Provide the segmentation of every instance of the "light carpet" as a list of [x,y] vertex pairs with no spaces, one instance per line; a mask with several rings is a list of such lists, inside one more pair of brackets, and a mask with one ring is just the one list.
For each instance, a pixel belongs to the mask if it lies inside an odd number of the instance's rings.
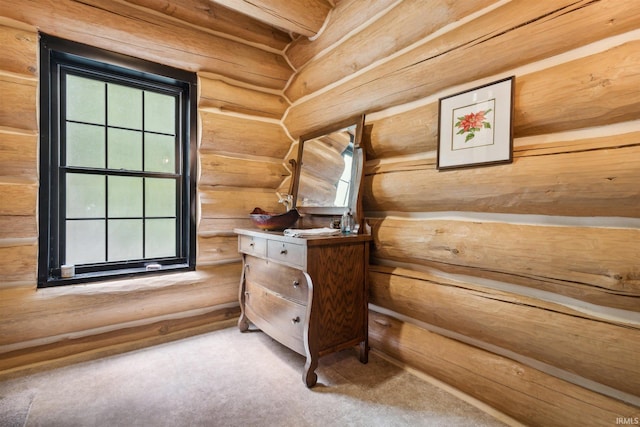
[[500,421],[466,402],[372,353],[368,365],[359,363],[355,348],[321,358],[317,371],[319,384],[308,390],[301,381],[305,359],[260,332],[241,333],[235,328],[228,328],[151,347],[29,375],[0,382],[0,426],[28,426],[317,426],[505,426]]

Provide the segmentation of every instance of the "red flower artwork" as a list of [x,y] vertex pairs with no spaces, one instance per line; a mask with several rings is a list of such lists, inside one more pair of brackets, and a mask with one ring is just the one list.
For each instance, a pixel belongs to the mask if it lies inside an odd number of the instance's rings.
[[461,135],[468,133],[465,138],[465,143],[474,138],[476,133],[481,131],[483,129],[491,129],[491,124],[486,119],[487,114],[493,110],[488,108],[488,110],[475,113],[470,113],[457,118],[457,121],[454,126],[461,129],[456,134]]

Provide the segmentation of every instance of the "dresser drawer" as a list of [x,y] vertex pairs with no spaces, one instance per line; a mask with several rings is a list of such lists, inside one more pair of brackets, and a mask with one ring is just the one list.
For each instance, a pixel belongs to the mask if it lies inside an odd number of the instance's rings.
[[288,265],[301,268],[305,267],[306,246],[274,240],[268,240],[267,245],[267,257],[276,261],[285,263]]
[[267,252],[267,240],[263,238],[245,235],[241,235],[239,238],[239,251],[247,254],[259,256],[266,256]]
[[303,340],[304,325],[306,312],[306,307],[283,298],[263,287],[246,281],[245,294],[245,313],[249,319],[253,323],[264,332],[298,353],[305,355]]
[[245,280],[262,286],[286,298],[303,305],[307,305],[308,293],[308,285],[307,280],[304,274],[301,270],[247,255],[245,263]]

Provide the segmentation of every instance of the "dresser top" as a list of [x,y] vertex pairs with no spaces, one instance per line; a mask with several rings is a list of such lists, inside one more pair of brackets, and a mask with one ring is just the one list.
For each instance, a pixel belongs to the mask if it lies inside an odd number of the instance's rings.
[[245,235],[298,244],[303,244],[309,246],[316,246],[336,244],[372,241],[372,236],[369,234],[342,234],[327,236],[293,237],[285,236],[282,231],[266,231],[256,228],[247,229],[237,228],[233,230],[236,234]]

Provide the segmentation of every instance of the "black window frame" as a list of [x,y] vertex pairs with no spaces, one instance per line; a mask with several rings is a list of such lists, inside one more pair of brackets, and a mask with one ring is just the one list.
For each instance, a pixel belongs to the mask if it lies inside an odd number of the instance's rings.
[[[38,288],[83,283],[143,275],[195,270],[196,244],[197,110],[197,77],[195,73],[55,37],[40,33],[40,154]],[[64,93],[61,89],[60,75],[70,70],[75,74],[93,75],[105,80],[166,93],[176,94],[179,104],[176,113],[179,142],[176,146],[176,163],[179,163],[176,208],[176,256],[159,258],[89,264],[76,267],[76,274],[70,278],[62,278],[60,274],[61,256],[65,246],[64,228],[60,212],[65,201],[64,188],[60,181],[64,167],[59,160],[65,148],[61,140],[61,106]],[[106,168],[100,172],[106,176],[132,176],[124,171],[111,170]],[[154,173],[145,173],[147,177]]]

